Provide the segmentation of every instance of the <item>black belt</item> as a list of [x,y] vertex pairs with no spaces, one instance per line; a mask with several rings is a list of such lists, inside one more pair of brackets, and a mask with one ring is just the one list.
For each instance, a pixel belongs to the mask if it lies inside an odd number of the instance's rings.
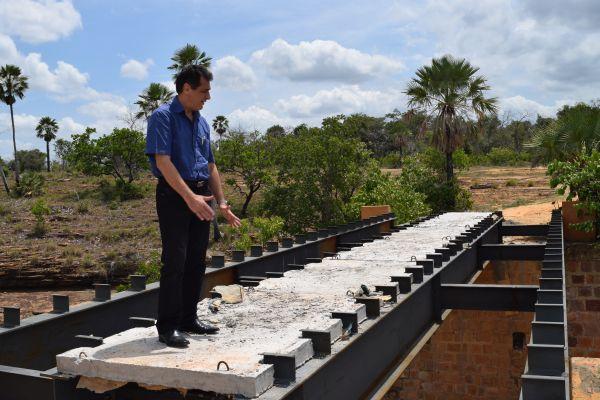
[[[208,181],[206,180],[184,180],[184,181],[188,187],[193,188],[202,188],[208,186]],[[160,183],[167,184],[168,186],[168,183],[164,177],[159,177],[158,179]]]

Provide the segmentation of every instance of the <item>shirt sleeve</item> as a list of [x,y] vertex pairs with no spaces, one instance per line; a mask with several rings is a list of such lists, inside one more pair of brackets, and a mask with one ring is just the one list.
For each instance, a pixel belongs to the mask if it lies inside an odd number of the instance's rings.
[[172,136],[169,113],[161,110],[152,114],[148,121],[146,148],[146,155],[158,154],[169,155],[171,154],[172,140]]

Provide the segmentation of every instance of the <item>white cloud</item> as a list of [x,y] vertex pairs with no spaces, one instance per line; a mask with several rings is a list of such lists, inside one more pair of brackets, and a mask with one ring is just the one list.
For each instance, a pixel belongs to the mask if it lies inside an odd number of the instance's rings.
[[247,91],[256,87],[257,81],[256,75],[251,67],[234,56],[227,56],[217,60],[214,64],[213,71],[215,85],[239,91]]
[[565,100],[558,100],[552,105],[544,105],[533,100],[524,97],[520,95],[500,99],[499,109],[501,113],[507,113],[513,117],[518,118],[524,116],[528,119],[535,120],[538,115],[545,117],[555,117],[558,110],[567,104],[573,104],[573,101]]
[[40,1],[26,0],[0,0],[0,31],[5,34],[18,37],[23,40],[30,43],[40,43],[58,40],[69,35],[76,29],[82,27],[81,16],[73,6],[72,2],[68,0],[63,1],[47,0]]
[[401,61],[380,55],[370,55],[354,49],[344,47],[334,41],[326,40],[315,40],[311,42],[301,42],[297,45],[290,44],[282,39],[276,39],[269,47],[254,52],[251,58],[252,62],[265,68],[269,74],[275,77],[282,77],[295,81],[335,81],[351,83],[355,83],[379,76],[391,75],[403,70],[404,66]]
[[[409,34],[426,40],[435,50],[435,56],[450,53],[456,56],[466,58],[481,69],[481,73],[488,77],[493,88],[498,88],[501,94],[525,94],[529,96],[534,92],[547,98],[576,97],[587,100],[595,97],[600,79],[596,66],[600,63],[600,36],[597,29],[597,22],[600,15],[600,2],[591,0],[577,2],[552,0],[542,2],[531,0],[520,2],[508,0],[458,0],[454,1],[431,0],[417,5],[413,2],[404,1],[396,10],[398,29],[404,31],[409,24]],[[411,8],[411,21],[406,21],[406,13],[399,11],[405,5]],[[410,23],[419,20],[419,24]]]
[[28,81],[30,89],[35,90],[41,90],[50,93],[54,99],[62,102],[66,102],[78,99],[91,100],[111,97],[111,95],[99,92],[88,86],[89,75],[80,71],[73,65],[63,61],[58,61],[55,68],[51,69],[49,65],[42,60],[41,54],[37,53],[30,53],[26,55],[21,54],[17,49],[13,40],[6,35],[0,34],[0,64],[14,64],[20,66],[24,75],[28,77]]
[[147,78],[148,74],[148,68],[154,64],[153,59],[148,59],[142,62],[138,61],[134,59],[131,59],[121,65],[120,72],[123,77],[139,80],[143,80]]
[[276,124],[284,126],[290,125],[290,121],[286,119],[281,118],[272,112],[264,108],[256,106],[251,106],[245,109],[237,109],[227,115],[227,120],[228,118],[230,128],[235,129],[239,128],[251,131],[252,130],[258,130],[263,132],[268,128]]
[[302,94],[293,96],[287,99],[282,99],[276,102],[276,107],[292,117],[299,118],[308,118],[317,117],[321,118],[329,115],[342,113],[346,114],[362,112],[374,115],[382,115],[392,110],[405,104],[405,98],[401,91],[391,89],[386,91],[374,90],[364,90],[356,85],[337,87],[330,90],[321,90],[310,96]]

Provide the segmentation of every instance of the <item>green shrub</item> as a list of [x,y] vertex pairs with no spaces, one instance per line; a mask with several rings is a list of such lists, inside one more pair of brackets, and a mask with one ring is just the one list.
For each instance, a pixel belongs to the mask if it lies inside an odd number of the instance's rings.
[[592,231],[595,226],[600,229],[600,151],[595,149],[588,153],[584,147],[582,154],[581,154],[571,161],[554,161],[548,165],[548,173],[551,177],[550,184],[552,188],[558,188],[557,192],[562,195],[567,194],[567,200],[579,199],[579,203],[578,207],[581,212],[587,212],[595,215],[595,220],[591,220],[583,223],[573,224],[576,229],[586,231]]
[[284,226],[284,222],[283,218],[276,216],[268,218],[256,217],[252,220],[252,224],[256,229],[259,242],[264,246],[267,242],[272,240],[278,236],[282,231]]
[[401,168],[402,164],[402,158],[400,154],[398,153],[389,153],[383,157],[379,160],[381,167],[385,168],[394,169]]
[[42,219],[47,215],[49,215],[51,211],[44,199],[39,199],[31,206],[30,210],[34,216],[38,219]]
[[516,179],[510,178],[512,179],[508,179],[505,184],[508,187],[514,187],[518,185],[518,181]]
[[9,215],[12,211],[12,210],[9,204],[4,203],[0,203],[0,216],[2,216]]
[[80,201],[77,205],[76,209],[79,214],[85,214],[89,213],[90,209],[90,204],[89,202],[84,200],[85,201]]
[[40,237],[44,236],[47,232],[47,228],[45,220],[45,216],[50,214],[51,210],[43,199],[38,199],[32,206],[30,210],[35,217],[36,221],[34,228],[32,232],[32,236],[36,237]]
[[233,244],[233,248],[236,250],[241,250],[248,251],[253,243],[252,237],[250,235],[251,226],[248,220],[242,220],[240,226],[237,231],[237,236]]
[[520,154],[511,149],[500,147],[493,147],[487,155],[492,165],[503,166],[512,166],[516,165],[520,163],[521,159]]
[[43,175],[39,173],[35,172],[26,172],[21,175],[20,182],[13,192],[16,196],[23,197],[36,197],[41,195],[44,193],[45,179]]
[[109,203],[117,200],[120,201],[124,201],[144,198],[144,187],[135,184],[118,180],[112,185],[108,180],[104,179],[99,182],[99,190],[102,201]]
[[373,170],[365,183],[352,198],[347,211],[349,219],[358,219],[360,212],[360,207],[367,205],[390,205],[392,210],[395,214],[398,222],[404,222],[415,219],[416,217],[429,214],[431,210],[425,202],[425,195],[414,190],[410,185],[406,185],[402,183],[401,179],[393,177],[389,174],[384,174],[377,170]]

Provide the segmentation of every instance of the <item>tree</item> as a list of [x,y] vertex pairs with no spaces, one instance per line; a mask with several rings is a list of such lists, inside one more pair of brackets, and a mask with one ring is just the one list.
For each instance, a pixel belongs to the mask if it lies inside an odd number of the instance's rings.
[[[13,105],[16,101],[16,98],[22,99],[26,90],[28,89],[28,77],[21,75],[21,69],[14,65],[7,64],[0,68],[0,100],[9,106],[10,110],[11,118],[13,141],[13,147],[15,160],[17,160],[17,156],[16,139],[14,119]],[[14,171],[16,184],[19,185],[19,166],[16,161]]]
[[265,135],[266,136],[270,138],[277,139],[282,137],[285,136],[286,132],[285,128],[280,125],[277,124],[270,127],[266,130]]
[[111,175],[122,184],[131,184],[138,176],[140,171],[147,167],[147,158],[145,154],[145,141],[143,133],[125,128],[121,129],[115,128],[111,134],[103,136],[97,139],[92,139],[91,135],[95,133],[95,129],[87,127],[84,133],[77,135],[72,135],[72,143],[67,160],[76,169],[87,175]]
[[159,106],[172,100],[174,93],[161,83],[151,83],[138,97],[141,99],[134,103],[139,107],[139,111],[135,114],[135,118],[140,119],[147,119]]
[[50,172],[50,161],[49,146],[50,142],[56,138],[56,134],[59,128],[58,124],[55,119],[47,116],[41,118],[37,126],[36,127],[37,137],[43,139],[46,143],[47,165],[47,172]]
[[232,132],[229,137],[221,142],[218,150],[215,155],[219,162],[219,169],[233,176],[225,181],[244,197],[244,201],[241,212],[241,217],[246,217],[247,213],[248,207],[253,197],[259,190],[272,181],[272,159],[270,156],[266,139],[259,137],[257,132],[248,135],[241,132]]
[[[17,150],[17,157],[18,163],[21,172],[28,171],[40,171],[43,169],[46,157],[44,153],[37,149],[33,149],[31,150]],[[11,160],[8,165],[10,169],[15,170],[17,162],[15,160]]]
[[310,227],[315,227],[344,222],[346,218],[346,205],[358,188],[362,186],[370,169],[374,167],[375,161],[363,142],[346,135],[341,124],[334,119],[330,121],[323,121],[323,128],[307,128],[299,129],[297,134],[286,136],[278,140],[277,151],[273,152],[278,172],[274,183],[265,194],[264,209],[271,213],[282,217],[286,222],[287,231],[297,232]]
[[210,67],[212,58],[207,56],[205,52],[200,50],[196,45],[187,44],[176,51],[174,55],[171,59],[174,63],[167,68],[175,71],[174,78],[185,66],[192,65],[200,65],[208,68]]
[[541,126],[536,128],[530,142],[525,145],[534,151],[535,156],[534,161],[569,160],[573,159],[583,152],[589,155],[594,149],[600,150],[600,104],[592,102],[591,104],[580,103],[573,106],[564,106],[557,114],[557,119],[545,123],[535,124]]
[[72,142],[65,139],[57,139],[54,144],[54,148],[56,157],[60,160],[63,169],[66,167],[68,158],[72,147]]
[[219,134],[219,144],[223,137],[223,136],[227,131],[229,127],[229,123],[226,117],[221,115],[218,116],[214,118],[212,126],[216,133]]
[[484,97],[484,92],[490,89],[484,77],[475,75],[479,70],[464,59],[456,59],[449,55],[440,58],[432,60],[431,66],[424,66],[417,70],[416,77],[411,80],[405,92],[409,98],[408,105],[425,112],[432,117],[434,138],[434,144],[446,155],[446,180],[449,185],[454,180],[452,154],[460,145],[462,137],[469,128],[472,112],[480,120],[487,114],[497,114],[497,99]]

